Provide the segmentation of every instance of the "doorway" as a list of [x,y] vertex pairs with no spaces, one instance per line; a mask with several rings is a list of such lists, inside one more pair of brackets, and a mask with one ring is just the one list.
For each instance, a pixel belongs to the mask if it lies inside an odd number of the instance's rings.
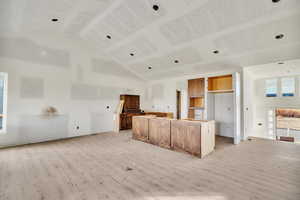
[[181,91],[177,90],[176,93],[176,106],[177,110],[176,119],[181,119]]

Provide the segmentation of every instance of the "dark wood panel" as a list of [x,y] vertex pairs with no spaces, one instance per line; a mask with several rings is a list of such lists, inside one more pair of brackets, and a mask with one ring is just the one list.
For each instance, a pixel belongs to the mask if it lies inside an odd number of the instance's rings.
[[141,113],[123,113],[121,114],[120,115],[120,130],[124,130],[131,129],[132,127],[132,117],[135,116],[140,116],[145,114]]
[[140,99],[138,95],[120,95],[120,100],[124,100],[124,104],[123,108],[122,113],[120,116],[120,130],[124,130],[131,129],[132,127],[132,117],[134,116],[143,115],[143,113],[141,113],[140,106]]
[[140,112],[140,97],[137,95],[120,95],[120,100],[124,100],[124,104],[123,109],[124,112]]

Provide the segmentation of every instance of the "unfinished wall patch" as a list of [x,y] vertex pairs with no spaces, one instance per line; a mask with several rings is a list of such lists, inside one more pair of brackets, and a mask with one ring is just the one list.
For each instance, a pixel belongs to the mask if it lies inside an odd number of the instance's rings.
[[77,68],[77,80],[78,82],[82,82],[84,79],[84,71],[82,67],[80,66],[82,65],[78,65]]
[[152,99],[163,99],[164,97],[164,85],[160,84],[156,84],[152,86]]
[[30,62],[55,66],[62,67],[66,68],[70,66],[70,57],[68,52],[62,50],[49,48],[50,47],[42,46],[31,40],[22,38],[6,38],[0,37],[0,57],[4,57],[9,58],[21,60]]
[[44,98],[44,81],[42,78],[26,77],[22,77],[20,81],[20,97],[26,99],[40,99]]
[[119,96],[122,92],[123,90],[121,88],[115,87],[106,86],[102,86],[100,89],[101,93],[101,98],[106,99],[113,100],[117,100],[117,101],[119,100]]
[[102,113],[97,113],[95,112],[90,114],[91,122],[91,131],[94,133],[98,133],[112,131],[111,128],[112,126],[113,128],[113,114],[112,112]]
[[82,84],[73,84],[71,87],[71,99],[74,100],[96,100],[100,99],[100,88],[97,86]]
[[23,115],[19,116],[19,129],[20,137],[20,143],[25,144],[29,143],[33,143],[52,140],[64,138],[66,138],[68,134],[68,116],[66,115],[59,115],[52,117],[47,117],[40,115]]

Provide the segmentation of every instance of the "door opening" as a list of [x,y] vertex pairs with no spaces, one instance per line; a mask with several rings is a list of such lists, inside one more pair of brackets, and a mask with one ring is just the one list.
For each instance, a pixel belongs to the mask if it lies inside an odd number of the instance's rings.
[[177,90],[176,93],[176,100],[177,114],[176,118],[179,119],[181,119],[181,91]]

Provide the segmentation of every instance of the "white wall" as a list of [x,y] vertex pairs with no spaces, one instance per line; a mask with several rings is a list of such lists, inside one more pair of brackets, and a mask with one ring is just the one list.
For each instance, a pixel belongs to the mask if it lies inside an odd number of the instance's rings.
[[[292,60],[290,61],[286,61],[284,65],[278,65],[277,63],[273,63],[266,65],[254,66],[248,67],[244,69],[244,119],[245,131],[247,136],[252,136],[266,138],[272,138],[272,135],[270,135],[268,125],[268,111],[273,110],[278,107],[300,108],[300,92],[299,88],[300,80],[300,60]],[[280,97],[280,77],[296,77],[296,92],[295,97]],[[272,78],[278,78],[279,83],[278,86],[278,97],[265,97],[265,80]]]
[[[101,73],[102,68],[106,66],[100,66],[100,72],[95,71],[92,60],[99,56],[80,44],[68,43],[62,40],[55,43],[23,39],[10,41],[2,38],[5,44],[0,46],[0,72],[4,72],[8,73],[8,97],[7,134],[0,134],[0,146],[14,145],[82,135],[108,131],[113,130],[113,114],[119,101],[119,94],[123,93],[136,94],[140,94],[143,103],[145,82],[129,73],[120,73],[117,71],[110,71],[110,66]],[[49,106],[54,106],[58,111],[58,116],[52,117],[44,117],[43,110]]]
[[148,93],[146,101],[145,111],[169,112],[173,112],[175,118],[176,114],[176,92],[177,90],[181,91],[181,117],[182,119],[187,118],[187,81],[185,80],[164,80],[164,81],[152,83],[149,84],[147,89]]
[[214,94],[214,112],[215,110],[214,118],[217,123],[216,130],[217,134],[222,136],[234,138],[234,97],[233,93],[222,93],[218,94]]

